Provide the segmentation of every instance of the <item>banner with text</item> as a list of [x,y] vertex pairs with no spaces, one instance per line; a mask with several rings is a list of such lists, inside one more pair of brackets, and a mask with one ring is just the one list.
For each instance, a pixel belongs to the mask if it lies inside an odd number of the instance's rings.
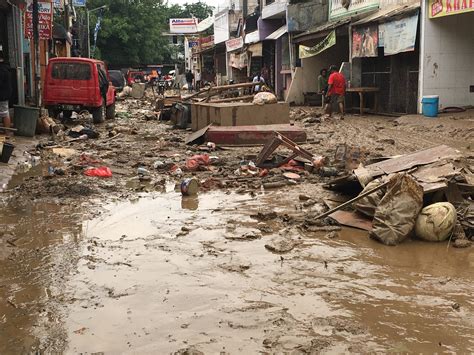
[[415,47],[418,21],[418,12],[416,15],[395,21],[379,24],[379,47],[384,47],[384,56],[405,52],[414,51]]
[[459,14],[474,11],[474,0],[429,0],[429,6],[428,10],[430,18],[436,18],[451,15]]
[[308,47],[300,45],[299,48],[299,58],[302,59],[311,57],[317,55],[327,49],[335,45],[336,43],[336,33],[334,29],[333,31],[324,38],[321,42],[316,45],[312,47]]
[[225,42],[226,46],[226,51],[229,52],[242,48],[244,44],[244,41],[242,37],[240,37],[236,38],[230,39]]
[[[39,24],[38,22],[39,38],[42,40],[47,39],[51,39],[52,35],[53,4],[50,2],[38,2]],[[29,4],[25,12],[24,26],[25,34],[25,38],[32,39],[33,37],[33,4]]]

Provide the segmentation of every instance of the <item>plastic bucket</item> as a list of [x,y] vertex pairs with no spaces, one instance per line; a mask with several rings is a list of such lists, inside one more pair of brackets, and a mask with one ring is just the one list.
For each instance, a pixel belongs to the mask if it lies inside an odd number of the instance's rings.
[[14,125],[17,130],[16,135],[29,137],[33,137],[35,135],[36,127],[39,116],[39,108],[23,106],[14,106],[14,114],[13,119]]
[[14,149],[14,145],[10,143],[3,143],[2,154],[1,152],[0,158],[0,162],[4,163],[8,163],[11,157],[12,153]]
[[429,96],[424,96],[422,99],[422,114],[426,117],[437,117],[438,115],[439,100],[439,96],[437,95],[433,95]]

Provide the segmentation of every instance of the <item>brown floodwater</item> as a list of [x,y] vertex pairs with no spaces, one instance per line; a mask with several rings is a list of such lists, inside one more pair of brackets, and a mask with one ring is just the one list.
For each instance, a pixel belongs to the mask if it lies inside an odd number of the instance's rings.
[[[345,228],[332,240],[324,233],[303,233],[291,218],[298,215],[297,188],[261,193],[254,196],[217,191],[184,198],[170,188],[164,194],[144,194],[139,198],[111,203],[90,219],[84,219],[84,207],[36,202],[11,202],[0,210],[0,354],[13,354],[35,351],[77,353],[171,353],[184,349],[201,351],[207,354],[221,353],[344,352],[452,352],[465,353],[474,351],[474,302],[472,298],[474,255],[471,249],[448,249],[446,243],[439,244],[410,241],[396,247],[387,247],[369,239],[365,232]],[[277,235],[294,241],[295,249],[283,254],[273,253],[264,246]],[[286,217],[262,221],[251,216],[270,211]]]

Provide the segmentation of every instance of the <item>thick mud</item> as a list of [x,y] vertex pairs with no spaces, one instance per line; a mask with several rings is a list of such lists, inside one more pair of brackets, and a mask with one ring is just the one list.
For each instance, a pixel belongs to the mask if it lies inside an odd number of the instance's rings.
[[169,185],[164,193],[149,193],[110,204],[98,213],[79,205],[25,201],[10,202],[0,213],[0,354],[12,354],[36,351],[76,353],[185,353],[227,353],[406,352],[474,352],[474,305],[472,293],[474,255],[470,249],[447,248],[447,243],[438,244],[409,241],[396,247],[387,247],[369,239],[364,232],[344,229],[333,232],[307,232],[300,228],[297,195],[302,192],[300,187],[285,188],[277,191],[240,194],[220,190],[184,198]]

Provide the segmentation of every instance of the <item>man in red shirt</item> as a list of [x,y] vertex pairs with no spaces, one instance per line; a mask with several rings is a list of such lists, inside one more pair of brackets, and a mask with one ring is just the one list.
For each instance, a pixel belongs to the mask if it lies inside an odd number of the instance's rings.
[[328,89],[326,97],[326,102],[325,111],[330,118],[332,114],[332,103],[338,102],[341,115],[341,119],[344,119],[344,101],[346,86],[346,81],[343,74],[339,73],[336,66],[330,66],[330,75],[328,81]]

